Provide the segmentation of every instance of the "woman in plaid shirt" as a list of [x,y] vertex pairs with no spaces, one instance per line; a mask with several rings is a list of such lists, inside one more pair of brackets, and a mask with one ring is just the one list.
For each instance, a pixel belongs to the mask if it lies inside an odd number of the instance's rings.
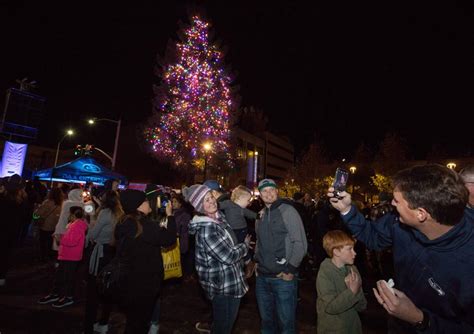
[[244,274],[242,270],[242,259],[248,252],[250,241],[250,234],[246,237],[244,243],[237,243],[237,239],[233,231],[224,218],[218,211],[217,203],[209,188],[204,185],[195,185],[182,189],[186,200],[192,204],[198,214],[194,217],[189,226],[189,233],[195,235],[196,245],[196,268],[200,283],[212,303],[213,315],[212,333],[226,334],[231,333],[233,325],[237,316],[241,299],[248,290],[248,286],[244,278]]

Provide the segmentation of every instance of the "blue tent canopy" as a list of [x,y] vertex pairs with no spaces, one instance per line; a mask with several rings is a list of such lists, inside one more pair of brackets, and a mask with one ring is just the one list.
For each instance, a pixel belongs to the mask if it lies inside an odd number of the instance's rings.
[[89,156],[84,156],[68,163],[52,168],[41,170],[33,173],[33,176],[45,181],[67,182],[80,183],[91,182],[98,185],[103,185],[107,179],[119,179],[123,185],[127,183],[126,177],[111,171],[99,164],[96,160]]

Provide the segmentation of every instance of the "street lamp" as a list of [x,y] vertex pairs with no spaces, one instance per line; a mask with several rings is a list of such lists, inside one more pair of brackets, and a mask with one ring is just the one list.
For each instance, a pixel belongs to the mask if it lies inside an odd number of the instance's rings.
[[204,157],[204,181],[206,181],[207,177],[207,170],[208,158],[208,154],[211,150],[212,149],[212,145],[210,142],[206,142],[203,144],[204,154],[205,152]]
[[54,169],[57,165],[59,152],[60,146],[62,142],[67,136],[71,136],[74,135],[74,131],[72,129],[68,129],[66,132],[66,133],[58,143],[57,146],[55,158],[54,167]]
[[455,169],[457,165],[453,162],[449,162],[446,166],[450,169]]
[[116,124],[116,133],[115,138],[114,149],[112,157],[112,170],[115,170],[116,160],[118,148],[119,139],[121,123],[121,118],[117,119],[119,120],[115,120],[104,118],[99,118],[101,119],[95,118],[93,118],[88,120],[89,125],[93,125],[97,122],[102,121],[107,121]]
[[355,173],[357,169],[356,166],[351,166],[349,169],[352,174],[356,174]]

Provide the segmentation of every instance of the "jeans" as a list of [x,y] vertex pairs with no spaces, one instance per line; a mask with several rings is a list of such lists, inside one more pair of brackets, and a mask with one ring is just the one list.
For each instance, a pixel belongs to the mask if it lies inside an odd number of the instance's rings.
[[297,302],[297,276],[291,281],[285,281],[281,278],[256,276],[256,294],[259,311],[261,318],[261,334],[275,334],[279,333],[284,334],[296,333],[296,323],[295,318]]
[[213,315],[212,334],[230,334],[232,331],[233,325],[237,317],[238,312],[240,304],[241,298],[235,298],[231,296],[221,295],[216,295],[212,300]]

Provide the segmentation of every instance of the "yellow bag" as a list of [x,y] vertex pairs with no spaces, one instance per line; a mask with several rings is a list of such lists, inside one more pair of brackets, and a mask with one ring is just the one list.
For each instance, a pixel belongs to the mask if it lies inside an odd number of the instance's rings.
[[182,276],[181,259],[180,254],[180,250],[179,237],[174,245],[167,248],[162,248],[161,252],[162,254],[164,273],[164,280],[172,278],[178,278]]

